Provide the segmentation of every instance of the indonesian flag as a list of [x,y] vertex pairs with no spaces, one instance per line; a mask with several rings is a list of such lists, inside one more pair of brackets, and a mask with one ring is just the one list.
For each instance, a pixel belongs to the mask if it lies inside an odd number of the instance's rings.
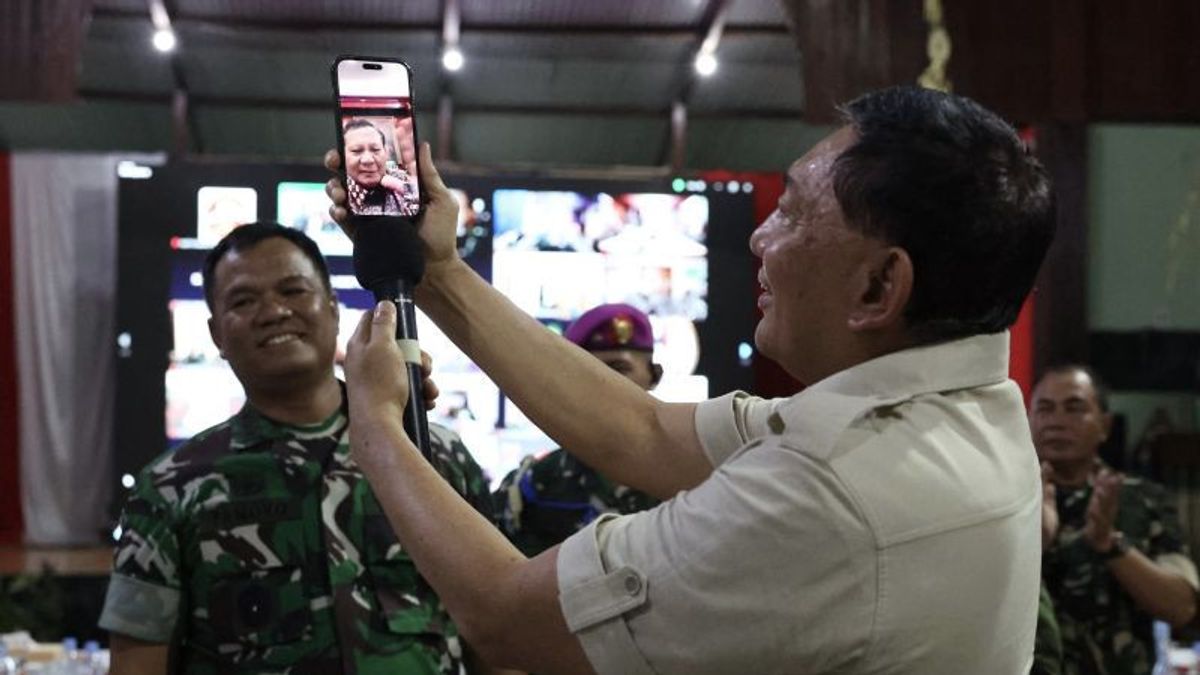
[[130,155],[22,151],[0,154],[0,320],[0,543],[63,546],[99,543],[110,518],[113,487],[113,421],[116,368],[115,338],[118,165]]

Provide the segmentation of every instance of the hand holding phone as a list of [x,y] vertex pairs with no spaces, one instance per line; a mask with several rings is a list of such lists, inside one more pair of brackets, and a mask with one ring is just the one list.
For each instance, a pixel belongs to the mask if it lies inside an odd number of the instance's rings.
[[[422,204],[419,233],[424,248],[427,264],[439,264],[460,259],[460,253],[457,237],[459,226],[459,211],[470,207],[464,204],[465,193],[450,190],[442,180],[432,159],[432,153],[427,143],[418,146],[417,154],[420,165]],[[327,181],[325,191],[330,200],[329,216],[353,242],[356,238],[358,223],[351,219],[348,209],[348,200],[342,177],[342,162],[339,151],[331,147],[324,156],[324,167],[337,176]]]
[[411,92],[411,75],[409,67],[400,60],[342,56],[334,62],[333,71],[339,151],[344,169],[343,179],[347,195],[347,207],[351,216],[415,217],[421,211],[421,190],[416,152],[417,144]]
[[399,60],[338,56],[332,68],[342,178],[354,242],[353,256],[356,279],[380,301],[389,301],[396,309],[395,339],[406,355],[409,397],[402,416],[405,432],[429,459],[430,455],[429,433],[423,398],[421,364],[418,355],[416,315],[411,293],[423,276],[425,262],[415,220],[422,206],[411,91],[411,75],[408,66]]

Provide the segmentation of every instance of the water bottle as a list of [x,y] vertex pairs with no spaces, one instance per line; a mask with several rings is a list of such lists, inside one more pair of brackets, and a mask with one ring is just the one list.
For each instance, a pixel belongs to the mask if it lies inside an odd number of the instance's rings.
[[9,655],[6,646],[0,641],[0,675],[17,675],[18,671],[17,661]]
[[100,647],[98,642],[94,640],[90,640],[85,642],[83,650],[77,670],[78,675],[105,675],[108,669],[102,669],[101,664],[101,660]]
[[81,654],[78,647],[78,640],[72,636],[68,636],[61,641],[62,653],[57,659],[47,664],[44,671],[44,675],[76,675],[80,673],[79,664]]
[[1195,675],[1200,672],[1200,659],[1192,648],[1177,648],[1172,650],[1171,665],[1175,674],[1180,675]]
[[1152,631],[1155,649],[1155,663],[1150,675],[1171,675],[1172,671],[1170,661],[1171,644],[1170,637],[1170,625],[1162,621],[1154,621]]

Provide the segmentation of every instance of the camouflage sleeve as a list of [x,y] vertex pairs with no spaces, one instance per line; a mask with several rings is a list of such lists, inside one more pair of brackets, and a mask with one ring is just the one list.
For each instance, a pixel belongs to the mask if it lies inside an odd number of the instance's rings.
[[99,625],[104,629],[147,641],[162,643],[169,642],[179,615],[181,595],[181,584],[179,575],[180,549],[174,522],[174,508],[160,493],[155,484],[152,464],[140,474],[124,508],[120,521],[121,535],[115,548],[113,571]]
[[520,489],[520,481],[525,474],[531,472],[536,459],[531,455],[527,455],[522,460],[518,468],[507,474],[492,496],[495,512],[495,519],[499,528],[511,539],[519,535],[522,528],[521,516],[524,509],[524,499]]
[[1175,505],[1163,486],[1147,481],[1141,483],[1138,498],[1133,505],[1144,519],[1149,542],[1149,549],[1145,552],[1148,557],[1155,558],[1165,554],[1178,553],[1186,555],[1187,551]]
[[436,470],[443,476],[466,501],[491,522],[495,523],[492,499],[482,470],[458,435],[452,431],[439,425],[430,424],[431,462]]
[[1034,651],[1034,661],[1029,675],[1060,675],[1062,671],[1063,651],[1061,631],[1057,621],[1052,600],[1044,584],[1040,593]]
[[519,505],[514,505],[510,498],[513,487],[517,485],[518,470],[514,469],[506,475],[492,495],[494,520],[503,532],[510,535],[514,522],[514,511],[519,512]]
[[1147,556],[1159,564],[1184,578],[1194,588],[1200,588],[1200,580],[1186,544],[1174,500],[1163,485],[1144,481],[1139,496],[1140,506],[1147,520],[1148,548],[1145,552]]

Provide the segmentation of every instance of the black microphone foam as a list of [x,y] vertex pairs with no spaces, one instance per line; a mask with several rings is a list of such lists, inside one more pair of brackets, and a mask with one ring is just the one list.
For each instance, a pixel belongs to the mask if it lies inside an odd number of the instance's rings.
[[374,220],[358,224],[355,230],[353,253],[353,262],[356,276],[361,288],[374,289],[381,285],[403,281],[410,287],[416,286],[423,277],[425,263],[421,241],[418,235],[416,223],[408,219],[398,218],[389,218],[385,220]]
[[[416,314],[412,299],[412,290],[422,279],[425,267],[422,243],[417,233],[417,224],[410,219],[397,217],[357,223],[354,236],[353,259],[356,277],[361,287],[372,292],[377,302],[387,300],[395,303],[397,311],[396,339],[415,342],[417,336]],[[419,362],[406,365],[410,396],[404,411],[404,427],[407,434],[428,460],[431,456],[429,434],[423,394],[424,376]]]

